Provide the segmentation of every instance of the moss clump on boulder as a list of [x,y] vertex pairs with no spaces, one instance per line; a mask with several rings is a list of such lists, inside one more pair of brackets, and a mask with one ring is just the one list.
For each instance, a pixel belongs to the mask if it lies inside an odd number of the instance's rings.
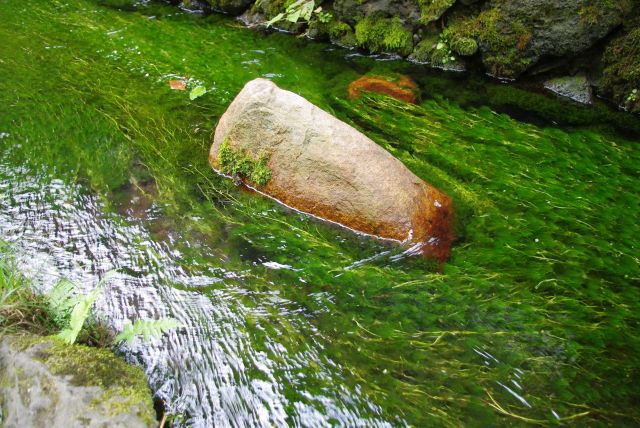
[[237,177],[259,187],[264,187],[270,181],[272,173],[267,164],[267,158],[261,155],[258,160],[255,160],[244,151],[237,151],[232,148],[228,139],[225,139],[218,152],[218,160],[220,168],[223,173]]
[[612,97],[615,102],[628,110],[636,113],[640,113],[640,18],[636,18],[626,25],[621,33],[611,40],[605,50],[603,59],[604,65],[602,84],[604,91]]
[[426,38],[420,41],[415,47],[412,53],[409,57],[409,60],[421,63],[427,63],[431,62],[431,55],[433,51],[437,45],[438,41],[438,37],[434,35]]
[[391,18],[391,19],[368,16],[356,24],[355,31],[355,35],[359,46],[366,47],[373,53],[385,51],[391,51],[407,56],[413,51],[413,34],[411,30],[405,27],[398,17]]
[[328,25],[328,31],[329,37],[332,42],[344,47],[353,47],[357,46],[358,42],[354,31],[352,27],[348,24],[344,22],[336,20],[332,20]]
[[473,38],[465,37],[460,37],[456,38],[452,38],[450,44],[451,50],[463,56],[469,56],[473,55],[477,52],[478,48],[478,44]]
[[421,14],[420,21],[424,24],[440,19],[445,12],[457,1],[455,0],[417,0],[420,7]]

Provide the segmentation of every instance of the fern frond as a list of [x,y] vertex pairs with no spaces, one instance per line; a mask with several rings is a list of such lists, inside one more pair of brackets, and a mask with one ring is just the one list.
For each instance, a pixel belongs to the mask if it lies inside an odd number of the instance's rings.
[[79,297],[72,310],[69,322],[69,327],[61,331],[57,336],[69,344],[73,344],[75,341],[78,335],[90,313],[91,307],[97,298],[102,292],[102,288],[97,287],[86,295]]
[[132,344],[136,336],[142,336],[143,341],[147,342],[151,339],[159,339],[163,333],[173,329],[178,328],[183,326],[180,322],[172,318],[164,318],[157,320],[137,320],[132,324],[127,324],[114,340],[116,342],[126,341],[130,345]]
[[57,324],[62,324],[68,319],[73,308],[77,302],[77,297],[73,296],[77,286],[72,282],[63,278],[57,282],[47,295],[49,306]]

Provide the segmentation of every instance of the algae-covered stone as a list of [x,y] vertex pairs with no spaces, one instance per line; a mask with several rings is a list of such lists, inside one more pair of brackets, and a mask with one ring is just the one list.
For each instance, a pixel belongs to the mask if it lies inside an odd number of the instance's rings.
[[382,18],[367,17],[356,24],[355,30],[355,34],[357,41],[360,46],[365,47],[372,53],[387,51],[396,52],[402,55],[409,55],[413,49],[413,35],[409,28],[404,25],[399,18],[395,17],[390,19]]
[[616,27],[622,23],[623,19],[630,9],[630,2],[626,0],[619,1],[605,0],[491,0],[479,15],[472,17],[466,17],[450,24],[451,31],[457,35],[476,39],[479,44],[483,62],[490,73],[500,77],[515,78],[543,58],[572,56],[589,48],[606,36]]
[[255,79],[247,84],[236,97],[218,123],[208,159],[215,170],[221,171],[220,152],[226,144],[236,152],[253,157],[254,161],[264,158],[271,173],[270,179],[261,191],[292,207],[365,233],[391,239],[419,244],[425,253],[442,260],[446,258],[452,239],[452,206],[448,197],[416,176],[388,152],[360,132],[295,94],[281,89],[267,79]]
[[396,17],[405,25],[412,30],[417,29],[421,23],[421,12],[419,3],[414,0],[370,0],[366,1],[358,0],[335,0],[332,7],[337,19],[355,26],[359,22],[366,18],[380,18],[389,19]]
[[626,22],[622,31],[610,40],[606,47],[603,59],[604,66],[602,82],[602,88],[605,95],[611,97],[619,105],[628,110],[636,113],[640,112],[640,3],[637,3],[633,12],[634,18]]
[[2,423],[7,427],[58,427],[63,428],[79,426],[94,427],[151,427],[156,425],[152,399],[144,374],[140,368],[130,366],[107,350],[77,345],[68,345],[56,339],[33,336],[5,336],[0,343],[0,400],[2,404]]
[[416,104],[418,103],[420,93],[417,85],[410,77],[403,75],[390,74],[385,76],[375,75],[364,76],[350,83],[348,87],[348,99],[354,99],[359,98],[362,92],[369,92],[381,94],[406,102]]

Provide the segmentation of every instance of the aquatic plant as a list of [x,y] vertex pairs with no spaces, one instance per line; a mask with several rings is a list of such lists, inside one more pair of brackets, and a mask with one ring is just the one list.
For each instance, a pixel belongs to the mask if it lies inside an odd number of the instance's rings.
[[284,12],[279,13],[269,20],[266,24],[267,28],[283,20],[293,23],[303,22],[309,24],[312,20],[313,17],[319,22],[324,24],[330,22],[332,18],[331,12],[323,11],[321,6],[316,7],[316,4],[314,0],[297,0],[287,6]]
[[[243,315],[228,325],[274,369],[268,380],[249,354],[232,354],[245,364],[241,375],[277,386],[290,403],[305,403],[328,419],[327,402],[369,421],[391,421],[391,425],[446,426],[571,422],[586,425],[638,425],[640,395],[634,383],[640,366],[638,266],[634,257],[638,233],[637,144],[613,129],[639,129],[631,114],[575,107],[545,97],[459,76],[452,79],[420,70],[424,101],[415,106],[368,94],[352,102],[345,100],[346,85],[374,67],[401,70],[408,65],[356,57],[342,60],[346,53],[279,34],[260,35],[237,28],[226,18],[182,14],[152,1],[141,11],[128,14],[101,9],[83,0],[47,2],[9,0],[0,6],[6,13],[0,23],[0,36],[7,41],[0,71],[0,131],[12,134],[1,141],[2,161],[18,170],[43,171],[71,186],[79,186],[104,201],[104,212],[123,222],[114,199],[134,176],[154,180],[158,218],[140,222],[150,238],[166,243],[166,232],[172,235],[171,249],[181,252],[180,267],[216,281],[193,290],[181,283],[167,285],[215,306],[223,299]],[[268,73],[283,87],[297,92],[369,135],[419,176],[450,194],[455,202],[458,241],[441,273],[399,248],[354,234],[283,208],[272,201],[243,191],[211,171],[206,159],[215,122],[246,81]],[[166,83],[176,73],[216,82],[215,95],[193,100],[169,90]],[[540,111],[542,127],[514,119],[518,113]],[[291,405],[282,412],[294,422],[301,414]],[[195,320],[214,331],[216,320]],[[214,405],[205,398],[197,404],[210,410]],[[518,400],[505,386],[523,398],[531,407]],[[265,261],[285,266],[274,270]],[[175,370],[193,371],[187,364]],[[572,123],[565,129],[553,123]],[[40,56],[34,67],[33,52]]]
[[162,318],[164,319],[151,320],[139,319],[131,323],[126,324],[120,333],[115,337],[114,342],[118,343],[119,342],[124,341],[131,345],[136,337],[141,336],[144,342],[148,342],[155,339],[159,339],[163,334],[182,326],[177,320],[170,318]]

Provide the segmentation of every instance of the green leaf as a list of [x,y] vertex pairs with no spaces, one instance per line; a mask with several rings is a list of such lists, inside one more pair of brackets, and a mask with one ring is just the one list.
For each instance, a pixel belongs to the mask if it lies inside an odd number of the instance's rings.
[[193,100],[207,93],[207,89],[203,86],[195,86],[191,91],[189,95],[190,100]]
[[312,0],[303,4],[301,8],[300,9],[302,18],[306,21],[309,21],[313,12],[314,8],[315,5],[313,0]]
[[69,344],[75,343],[77,337],[90,313],[91,307],[97,298],[103,291],[102,285],[107,281],[115,274],[116,270],[113,270],[106,273],[93,290],[86,295],[75,297],[70,296],[77,286],[69,281],[66,283],[57,283],[52,291],[55,301],[59,308],[66,308],[67,311],[72,307],[71,313],[69,319],[68,327],[59,332],[57,336],[64,341]]
[[88,294],[79,298],[79,300],[75,305],[71,313],[69,324],[69,328],[61,331],[57,336],[69,344],[73,344],[75,341],[86,320],[89,315],[92,304],[93,304],[102,291],[99,284],[97,287]]
[[293,23],[296,23],[300,17],[301,11],[300,9],[297,10],[287,15],[286,20]]
[[269,21],[267,23],[267,27],[268,27],[278,22],[284,18],[285,14],[284,13],[280,13],[277,15]]
[[298,0],[296,1],[287,7],[286,11],[288,12],[286,13],[291,13],[299,9],[304,2],[308,0]]
[[176,319],[170,318],[164,318],[157,320],[137,320],[132,324],[127,324],[119,334],[115,337],[114,341],[116,342],[126,341],[130,346],[135,338],[142,335],[143,341],[147,342],[151,339],[159,339],[165,332],[183,326]]
[[73,296],[76,289],[76,284],[66,279],[60,279],[47,294],[49,305],[57,321],[61,321],[67,319],[77,302],[77,297]]

